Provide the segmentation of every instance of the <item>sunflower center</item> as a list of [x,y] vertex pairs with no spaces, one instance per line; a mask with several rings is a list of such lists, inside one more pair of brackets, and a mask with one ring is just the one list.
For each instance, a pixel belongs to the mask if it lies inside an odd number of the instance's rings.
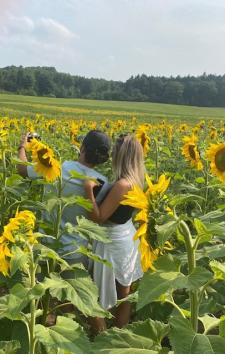
[[195,160],[196,158],[195,145],[189,145],[189,149],[188,147],[189,151],[190,157]]
[[224,148],[220,150],[216,153],[215,158],[215,162],[217,169],[221,171],[221,172],[225,172],[225,148]]
[[45,157],[43,156],[49,151],[45,148],[41,149],[37,152],[38,158],[40,162],[40,163],[49,168],[52,167],[52,164],[50,160],[51,160],[49,156]]

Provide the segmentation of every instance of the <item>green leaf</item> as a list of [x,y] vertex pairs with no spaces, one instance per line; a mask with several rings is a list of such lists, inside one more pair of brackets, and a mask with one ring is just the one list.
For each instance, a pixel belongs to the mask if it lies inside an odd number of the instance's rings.
[[171,327],[171,330],[169,335],[170,341],[174,350],[174,354],[197,354],[201,353],[214,354],[225,354],[225,339],[219,336],[207,336],[203,334],[199,334],[194,331],[191,326],[190,321],[182,318],[178,318],[172,317],[169,322]]
[[39,259],[42,260],[47,260],[51,259],[57,262],[59,265],[60,263],[61,269],[65,270],[66,269],[71,269],[71,266],[54,251],[53,249],[49,248],[46,246],[39,243],[34,245],[34,249],[35,251],[39,251]]
[[13,340],[11,341],[0,341],[0,354],[12,354],[17,353],[18,349],[20,348],[20,344],[19,341]]
[[225,315],[224,315],[220,317],[219,329],[219,333],[221,337],[225,338]]
[[206,214],[201,216],[200,219],[203,221],[205,221],[209,223],[212,221],[218,220],[219,221],[223,219],[224,219],[225,211],[217,210],[213,210]]
[[218,327],[221,321],[220,319],[213,316],[205,315],[203,317],[199,317],[199,319],[202,323],[204,327],[204,334],[208,333],[210,330],[216,327]]
[[170,254],[168,254],[160,257],[154,262],[154,266],[157,270],[158,271],[164,271],[168,272],[170,271],[179,272],[180,270],[180,260]]
[[172,291],[177,289],[186,288],[190,290],[197,289],[202,286],[209,281],[213,277],[211,272],[202,267],[196,267],[192,273],[186,276],[179,271],[180,267],[180,261],[170,255],[160,257],[154,264],[157,271],[151,272],[152,271],[146,272],[140,282],[138,290],[138,302],[137,309],[139,310],[146,305],[154,301],[160,300],[160,297],[169,291]]
[[159,297],[169,291],[169,290],[181,288],[185,287],[187,282],[186,278],[182,273],[178,272],[171,271],[169,272],[153,272],[155,273],[146,272],[140,282],[139,289],[138,288],[139,297],[137,307],[138,310],[150,303],[154,301],[159,299]]
[[92,210],[93,206],[92,202],[88,199],[81,196],[68,196],[66,197],[62,197],[61,199],[65,205],[65,206],[74,205],[78,205],[84,208],[84,209],[89,211]]
[[223,264],[215,260],[210,262],[210,266],[212,270],[214,273],[214,279],[221,280],[225,280],[225,264]]
[[101,353],[102,354],[153,354],[160,353],[161,345],[159,344],[162,338],[167,334],[168,330],[168,326],[164,324],[157,321],[147,320],[143,322],[137,322],[130,325],[123,329],[114,328],[107,331],[96,337],[95,341],[92,345],[92,353],[95,354]]
[[160,150],[166,155],[169,157],[171,157],[171,151],[167,146],[163,146]]
[[108,260],[104,259],[103,259],[99,256],[96,254],[95,254],[88,249],[84,246],[80,246],[76,251],[76,253],[80,253],[87,256],[89,258],[96,262],[102,263],[103,264],[109,267],[112,267],[112,265]]
[[213,236],[222,237],[222,238],[225,237],[225,223],[223,222],[219,223],[213,223],[209,224],[205,223],[205,225],[208,230]]
[[6,317],[9,319],[13,320],[17,320],[17,319],[21,320],[21,316],[20,313],[24,307],[28,304],[29,300],[27,296],[28,292],[28,289],[24,288],[22,284],[17,284],[11,289],[11,293],[2,297],[0,297],[0,318]]
[[205,247],[201,249],[196,252],[196,258],[197,260],[205,257],[212,259],[221,258],[221,257],[225,257],[225,245],[221,244],[219,245],[215,245],[207,247]]
[[95,316],[104,317],[106,316],[111,317],[110,313],[101,308],[98,302],[98,290],[96,286],[86,271],[81,269],[74,269],[74,278],[65,280],[61,278],[57,275],[53,273],[51,274],[51,278],[45,278],[43,285],[45,289],[49,289],[51,295],[61,301],[69,301],[82,312],[85,316]]
[[205,182],[205,181],[204,177],[197,177],[195,180],[196,183],[200,184],[204,184]]
[[129,324],[126,328],[130,330],[134,333],[139,335],[144,336],[153,340],[154,344],[158,344],[160,346],[163,339],[167,334],[168,336],[169,329],[169,325],[159,321],[155,321],[151,319],[147,319],[146,321],[142,322],[135,322],[130,325]]
[[16,157],[12,157],[14,158],[11,158],[11,163],[13,164],[17,164],[18,166],[18,164],[26,166],[34,166],[34,164],[30,162],[26,161],[23,161]]
[[13,326],[11,334],[11,340],[14,340],[19,341],[21,347],[16,352],[16,354],[22,354],[29,353],[29,341],[27,327],[24,322],[20,321],[13,321]]
[[221,337],[218,335],[208,335],[209,340],[211,345],[213,349],[213,352],[211,353],[218,354],[225,354],[225,339]]
[[188,279],[186,287],[187,288],[190,290],[193,290],[198,289],[202,286],[206,284],[210,279],[213,279],[213,274],[209,271],[206,269],[202,267],[197,267],[193,270],[194,271],[187,276]]
[[85,175],[82,174],[74,170],[70,170],[69,173],[71,177],[71,178],[75,179],[86,180],[90,180],[96,182],[98,185],[98,182],[96,178]]
[[90,352],[90,344],[87,337],[85,333],[79,325],[79,324],[68,318],[63,317],[58,315],[56,325],[51,327],[47,328],[39,324],[35,326],[35,336],[39,342],[41,342],[44,346],[48,347],[52,347],[53,349],[57,348],[70,352],[68,353],[82,354]]
[[131,303],[137,303],[138,301],[138,292],[136,292],[138,291],[134,292],[130,294],[126,297],[122,299],[118,300],[117,301],[117,306],[118,306],[122,303],[127,301]]
[[212,238],[213,235],[212,234],[207,228],[202,221],[196,218],[194,220],[194,225],[197,232],[199,243],[209,242]]
[[8,319],[15,320],[22,320],[23,318],[21,315],[21,311],[25,308],[32,299],[38,299],[42,297],[45,291],[44,287],[40,284],[36,284],[32,289],[28,289],[26,288],[21,284],[18,283],[11,289],[10,294],[0,297],[0,318],[7,317]]
[[173,197],[170,201],[170,205],[172,206],[176,206],[182,204],[184,204],[191,201],[191,202],[196,201],[200,201],[200,202],[204,201],[204,198],[200,196],[193,194],[180,194],[182,195],[177,195]]
[[107,227],[103,227],[81,216],[82,217],[77,217],[77,225],[72,228],[69,230],[73,232],[71,233],[76,233],[80,235],[82,237],[86,239],[88,239],[100,241],[104,243],[110,243],[111,241],[108,236],[107,234],[108,232]]
[[13,256],[10,260],[10,275],[13,276],[16,272],[18,269],[22,270],[27,268],[28,258],[29,258],[28,253],[25,253],[20,247],[14,246],[13,246],[11,251],[13,255]]
[[156,226],[157,234],[157,242],[160,248],[164,248],[163,247],[165,243],[176,231],[178,222],[174,220],[172,220],[162,225],[158,225]]
[[24,178],[17,174],[15,174],[11,175],[12,176],[6,178],[6,186],[10,187],[17,186],[23,182],[24,180]]
[[45,205],[46,209],[51,216],[52,211],[53,213],[55,209],[59,204],[60,200],[56,197],[52,197],[54,198],[51,198],[47,200]]

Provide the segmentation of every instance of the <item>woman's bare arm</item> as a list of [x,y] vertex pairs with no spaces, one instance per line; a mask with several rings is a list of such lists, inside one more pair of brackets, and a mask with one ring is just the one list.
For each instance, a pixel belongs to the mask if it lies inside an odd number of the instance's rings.
[[[18,150],[18,157],[21,161],[26,162],[27,162],[26,150],[25,149],[26,144],[27,140],[27,133],[26,135],[22,137]],[[27,170],[27,166],[21,164],[17,164],[17,170],[20,176],[21,175],[23,177],[27,177],[28,175]]]
[[125,179],[121,179],[115,183],[107,196],[100,206],[97,205],[93,192],[93,188],[95,184],[91,181],[86,181],[84,185],[85,190],[87,198],[91,200],[93,204],[93,209],[90,213],[90,218],[94,221],[99,223],[103,223],[113,214],[120,204],[120,202],[123,198],[123,197],[130,189],[130,185]]

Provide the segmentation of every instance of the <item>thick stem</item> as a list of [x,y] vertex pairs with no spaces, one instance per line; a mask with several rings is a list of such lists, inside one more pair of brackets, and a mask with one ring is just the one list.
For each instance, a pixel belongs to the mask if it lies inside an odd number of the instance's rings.
[[[50,300],[50,294],[49,290],[47,290],[43,298],[43,314],[41,319],[41,323],[44,325],[46,325],[46,322],[48,314],[48,313],[52,311],[50,311],[49,312]],[[48,277],[51,272],[54,272],[55,268],[55,260],[50,260],[49,270]]]
[[62,201],[60,200],[62,193],[62,176],[60,176],[60,178],[58,180],[58,192],[59,204],[57,210],[56,222],[55,231],[55,235],[54,235],[57,240],[60,238],[60,229],[62,214]]
[[157,141],[158,140],[154,139],[155,145],[155,166],[156,170],[155,177],[156,181],[158,181],[158,174],[159,176],[158,169],[158,146]]
[[[184,237],[187,252],[188,260],[188,266],[189,274],[191,274],[195,268],[196,267],[195,250],[193,247],[192,242],[192,237],[189,229],[187,225],[184,221],[181,221],[180,225],[180,229]],[[198,290],[191,290],[189,294],[190,298],[190,305],[191,319],[191,323],[193,328],[197,333],[198,327],[198,317],[199,307]]]
[[[54,236],[57,241],[60,237],[60,230],[62,214],[62,203],[60,199],[61,198],[62,190],[62,177],[61,175],[58,181],[58,192],[59,204],[57,210],[56,223],[54,231]],[[47,291],[44,297],[43,298],[43,313],[41,321],[43,325],[45,325],[49,311],[50,301],[50,294],[48,290]],[[48,277],[50,273],[55,271],[55,268],[56,264],[55,260],[50,260],[49,270],[48,275]]]
[[204,213],[206,213],[207,209],[208,198],[209,188],[209,181],[208,168],[208,164],[207,162],[207,166],[205,170],[205,196],[204,209]]
[[2,193],[1,210],[1,222],[2,228],[5,222],[6,203],[6,189],[5,191],[6,183],[6,172],[7,170],[6,165],[5,152],[3,147],[2,152],[2,186],[3,190]]
[[[29,354],[35,354],[35,336],[34,331],[35,327],[36,315],[35,313],[36,309],[36,300],[34,299],[32,299],[30,305],[30,312],[31,316],[29,325],[30,333],[29,338],[30,336]],[[30,274],[30,288],[32,289],[35,285],[35,270],[33,257],[32,250],[31,251],[31,255]]]

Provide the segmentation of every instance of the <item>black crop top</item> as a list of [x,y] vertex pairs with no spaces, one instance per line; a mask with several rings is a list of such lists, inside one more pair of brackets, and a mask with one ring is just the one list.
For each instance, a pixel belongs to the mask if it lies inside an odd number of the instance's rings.
[[[108,220],[116,224],[123,224],[127,222],[132,216],[133,212],[135,209],[135,208],[130,206],[124,205],[119,205],[112,215],[108,218]],[[105,199],[110,191],[111,187],[107,192],[102,201]]]
[[125,205],[120,205],[109,218],[108,220],[114,223],[119,224],[123,224],[127,222],[132,216],[134,209],[133,207]]

